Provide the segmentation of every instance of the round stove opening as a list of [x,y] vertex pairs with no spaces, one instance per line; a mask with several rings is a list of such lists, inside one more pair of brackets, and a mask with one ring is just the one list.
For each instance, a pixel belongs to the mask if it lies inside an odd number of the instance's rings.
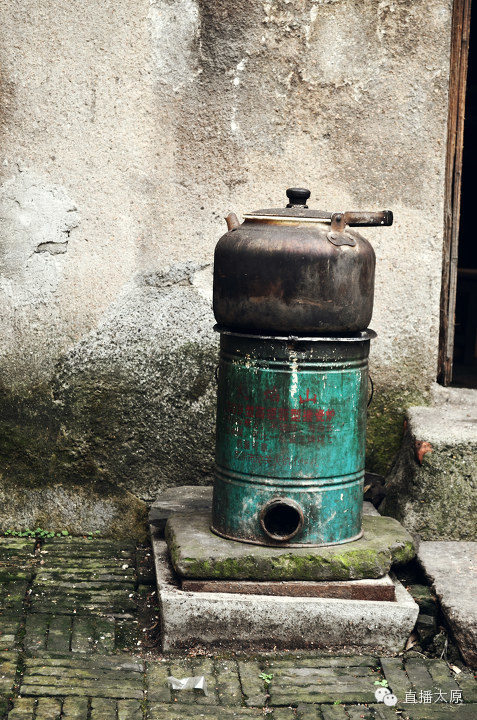
[[304,520],[303,512],[299,505],[292,500],[285,498],[276,498],[265,505],[262,509],[260,515],[260,521],[263,531],[267,536],[275,541],[280,541],[284,542],[291,539],[302,529]]

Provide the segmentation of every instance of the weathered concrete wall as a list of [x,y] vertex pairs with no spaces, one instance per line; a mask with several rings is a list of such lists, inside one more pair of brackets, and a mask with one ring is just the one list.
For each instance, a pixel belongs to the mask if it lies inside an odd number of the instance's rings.
[[[401,408],[424,394],[436,376],[451,0],[312,0],[253,3],[244,0],[86,0],[82,2],[15,0],[2,5],[0,233],[1,419],[0,460],[4,497],[13,500],[0,514],[0,524],[13,523],[15,502],[23,508],[23,524],[51,521],[71,528],[134,529],[144,500],[168,484],[204,481],[210,469],[213,435],[215,341],[210,306],[210,267],[214,245],[224,230],[223,215],[283,203],[287,185],[309,186],[315,205],[332,209],[393,208],[397,222],[391,230],[366,231],[378,255],[376,307],[372,325],[380,333],[372,352],[373,376],[377,386],[375,411],[370,424],[370,467],[381,469],[389,462],[401,425]],[[60,486],[63,500],[50,508],[45,493]],[[77,500],[95,510],[78,520]]]

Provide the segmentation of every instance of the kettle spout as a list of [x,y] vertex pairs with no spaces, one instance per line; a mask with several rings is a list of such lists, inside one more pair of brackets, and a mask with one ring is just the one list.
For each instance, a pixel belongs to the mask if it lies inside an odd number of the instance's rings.
[[239,227],[240,223],[236,214],[232,212],[225,218],[227,225],[229,231],[233,230]]

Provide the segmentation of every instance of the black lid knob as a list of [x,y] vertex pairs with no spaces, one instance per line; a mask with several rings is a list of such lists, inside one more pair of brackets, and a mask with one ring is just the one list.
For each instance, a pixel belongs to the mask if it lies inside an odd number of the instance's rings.
[[286,207],[289,208],[296,206],[308,207],[306,203],[311,194],[311,193],[308,189],[300,188],[290,188],[286,190],[286,194],[290,202]]

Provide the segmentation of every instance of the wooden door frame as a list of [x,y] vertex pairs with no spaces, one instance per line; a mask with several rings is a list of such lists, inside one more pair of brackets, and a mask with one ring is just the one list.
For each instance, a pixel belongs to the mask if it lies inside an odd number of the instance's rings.
[[438,372],[437,381],[447,386],[452,380],[456,297],[459,230],[461,200],[465,108],[470,30],[471,0],[454,0],[453,13],[450,64],[448,129],[445,183],[444,214],[444,237],[440,321]]

